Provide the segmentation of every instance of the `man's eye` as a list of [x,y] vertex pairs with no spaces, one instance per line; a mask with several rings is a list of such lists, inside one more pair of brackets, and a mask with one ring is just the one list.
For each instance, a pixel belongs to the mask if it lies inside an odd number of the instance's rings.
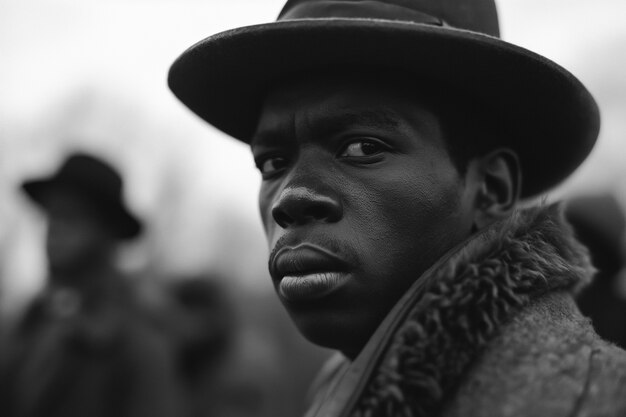
[[377,142],[369,140],[360,140],[351,143],[347,145],[340,155],[342,157],[365,157],[370,156],[381,153],[384,149],[383,145]]
[[263,175],[270,175],[285,168],[287,164],[286,159],[281,157],[272,157],[264,160],[259,163],[258,167],[260,171]]

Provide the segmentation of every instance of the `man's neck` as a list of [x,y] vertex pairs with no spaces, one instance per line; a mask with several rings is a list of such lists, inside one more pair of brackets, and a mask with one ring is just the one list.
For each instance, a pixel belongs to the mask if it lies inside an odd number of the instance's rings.
[[66,268],[57,268],[51,267],[49,271],[49,284],[53,287],[63,287],[71,289],[78,292],[84,296],[98,290],[115,284],[119,279],[120,275],[110,257],[103,257],[99,259],[94,259],[90,262]]

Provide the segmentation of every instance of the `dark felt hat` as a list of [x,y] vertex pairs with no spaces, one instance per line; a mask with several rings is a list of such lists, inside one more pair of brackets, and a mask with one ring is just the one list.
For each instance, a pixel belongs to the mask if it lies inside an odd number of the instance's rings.
[[22,188],[30,198],[45,209],[47,208],[47,197],[50,193],[60,189],[70,190],[78,194],[95,207],[102,216],[113,228],[119,238],[128,239],[138,236],[142,229],[142,224],[125,206],[123,202],[122,191],[123,184],[120,176],[115,169],[100,159],[84,154],[73,154],[64,162],[57,172],[50,176],[45,178],[29,180],[22,184]]
[[501,145],[513,148],[520,156],[523,175],[522,197],[538,194],[557,184],[571,174],[587,156],[595,143],[599,130],[599,113],[596,103],[586,88],[568,71],[544,57],[500,39],[496,7],[493,0],[289,0],[275,22],[239,28],[214,35],[199,42],[183,53],[170,68],[168,83],[174,94],[196,114],[222,131],[244,142],[249,142],[257,121],[260,107],[268,88],[274,83],[294,74],[348,68],[358,71],[399,70],[431,85],[441,85],[444,91],[461,91],[485,104],[485,111],[493,115],[494,122],[507,127],[509,134],[503,135]]

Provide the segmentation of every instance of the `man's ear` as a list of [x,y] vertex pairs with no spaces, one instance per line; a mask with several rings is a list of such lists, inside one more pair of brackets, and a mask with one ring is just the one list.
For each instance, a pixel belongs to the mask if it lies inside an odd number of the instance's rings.
[[474,191],[474,228],[479,230],[498,220],[507,217],[514,209],[520,197],[521,181],[521,174],[519,160],[516,153],[506,148],[499,148],[472,161],[469,168]]

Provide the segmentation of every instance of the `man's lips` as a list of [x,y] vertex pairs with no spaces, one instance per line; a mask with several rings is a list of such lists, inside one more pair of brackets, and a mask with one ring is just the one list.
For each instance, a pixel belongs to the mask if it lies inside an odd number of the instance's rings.
[[310,244],[301,244],[294,247],[285,247],[280,249],[270,261],[270,271],[273,278],[278,285],[279,295],[286,300],[294,301],[320,298],[339,288],[348,279],[348,264],[336,255],[321,247]]

